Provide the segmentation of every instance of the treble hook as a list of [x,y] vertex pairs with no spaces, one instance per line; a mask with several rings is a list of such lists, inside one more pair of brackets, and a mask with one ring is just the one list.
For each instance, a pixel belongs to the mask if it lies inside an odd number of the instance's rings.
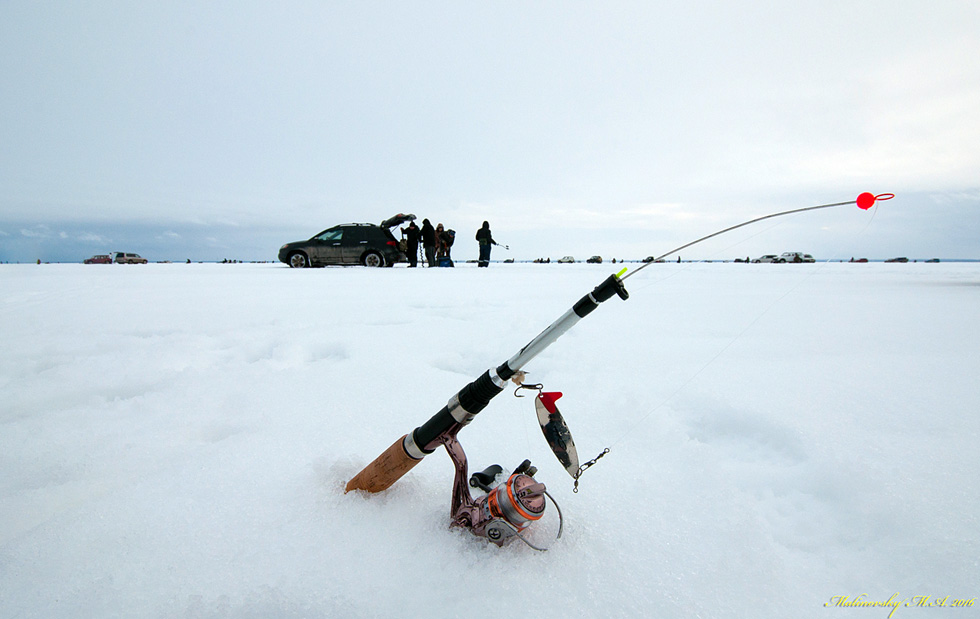
[[515,397],[520,398],[526,397],[518,393],[521,389],[536,390],[540,393],[543,389],[543,384],[530,384],[522,383],[516,388],[514,393]]

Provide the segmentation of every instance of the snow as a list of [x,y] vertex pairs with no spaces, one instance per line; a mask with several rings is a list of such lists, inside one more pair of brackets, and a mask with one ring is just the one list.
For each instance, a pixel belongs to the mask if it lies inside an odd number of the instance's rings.
[[[606,302],[530,364],[528,380],[565,393],[559,403],[584,462],[608,446],[611,451],[583,476],[578,494],[540,435],[531,400],[503,392],[459,435],[473,469],[532,461],[565,514],[565,533],[559,541],[554,509],[529,534],[551,550],[541,554],[517,542],[502,549],[447,525],[453,469],[443,450],[430,455],[390,489],[377,495],[342,492],[345,482],[399,437],[423,423],[466,383],[506,360],[620,265],[493,265],[488,269],[334,268],[295,271],[278,264],[0,265],[0,617],[496,617],[517,609],[537,617],[886,617],[889,610],[828,607],[833,597],[971,599],[980,594],[980,477],[978,473],[980,334],[980,264],[655,264],[625,281],[632,298]],[[973,608],[900,608],[895,617],[976,616]]]

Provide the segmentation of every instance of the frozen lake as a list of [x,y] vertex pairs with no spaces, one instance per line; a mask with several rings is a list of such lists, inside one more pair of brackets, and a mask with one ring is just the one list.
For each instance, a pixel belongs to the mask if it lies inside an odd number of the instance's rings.
[[0,617],[496,617],[515,608],[539,617],[886,617],[891,609],[833,607],[835,596],[910,605],[915,595],[946,601],[946,608],[899,607],[894,617],[976,617],[977,608],[949,608],[953,601],[980,596],[980,390],[980,264],[666,264],[655,264],[625,282],[632,298],[605,303],[528,366],[529,380],[565,394],[559,402],[584,462],[608,446],[611,452],[583,476],[579,493],[540,436],[531,401],[503,392],[459,435],[474,470],[497,462],[509,470],[529,457],[565,513],[565,534],[556,542],[557,516],[551,510],[530,534],[546,554],[516,543],[501,549],[447,525],[453,468],[442,450],[429,456],[389,490],[377,495],[343,494],[345,482],[400,436],[422,424],[471,379],[506,360],[620,265],[459,265],[457,269],[289,269],[280,264],[0,265]]

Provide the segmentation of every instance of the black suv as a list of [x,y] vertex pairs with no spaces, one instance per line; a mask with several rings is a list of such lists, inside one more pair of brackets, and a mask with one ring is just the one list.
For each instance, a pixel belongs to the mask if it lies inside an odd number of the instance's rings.
[[288,243],[281,247],[278,254],[278,260],[294,268],[330,265],[361,265],[374,267],[391,266],[397,262],[407,262],[407,258],[389,229],[415,219],[414,215],[399,214],[377,225],[368,223],[355,223],[338,225],[323,231],[308,240]]

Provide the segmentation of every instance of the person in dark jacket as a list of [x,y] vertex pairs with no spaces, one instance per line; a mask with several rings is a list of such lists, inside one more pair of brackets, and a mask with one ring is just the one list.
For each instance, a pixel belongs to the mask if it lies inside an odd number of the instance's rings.
[[439,223],[436,227],[436,242],[437,250],[436,257],[437,261],[442,258],[451,258],[451,248],[454,242],[455,232],[454,230],[444,228],[443,224]]
[[410,267],[417,267],[419,248],[419,243],[421,236],[421,232],[413,219],[407,228],[402,228],[401,231],[405,236],[406,240],[407,251]]
[[424,219],[421,231],[421,238],[426,260],[429,267],[435,267],[436,238],[435,231],[428,219]]
[[479,244],[479,267],[488,267],[491,253],[491,245],[499,245],[492,237],[490,227],[488,222],[484,221],[482,226],[477,232],[475,237]]
[[445,256],[451,258],[451,249],[454,243],[455,235],[455,231],[452,229],[446,229],[440,236],[441,244],[444,248]]

